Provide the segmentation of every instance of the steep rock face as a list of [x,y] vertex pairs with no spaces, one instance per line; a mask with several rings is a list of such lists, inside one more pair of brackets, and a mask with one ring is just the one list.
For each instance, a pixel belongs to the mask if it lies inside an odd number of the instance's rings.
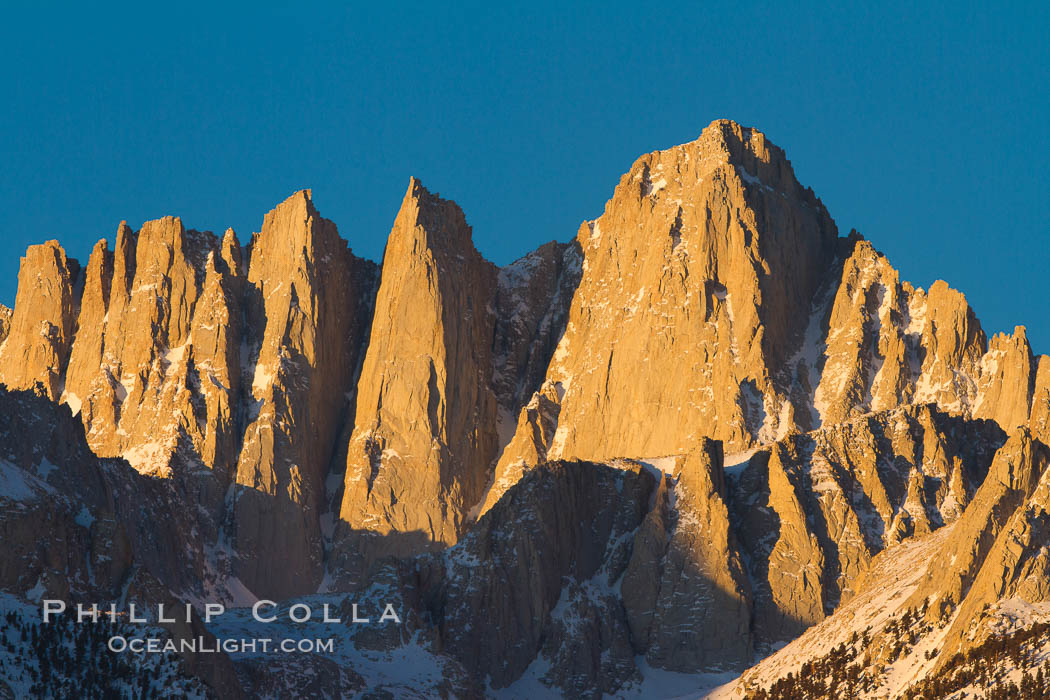
[[[324,507],[325,481],[345,412],[370,310],[375,266],[353,256],[334,224],[318,214],[307,191],[298,192],[266,215],[261,232],[252,238],[245,293],[244,322],[251,331],[246,338],[243,371],[245,425],[240,451],[236,458],[235,486],[228,496],[232,501],[231,543],[237,554],[233,572],[257,595],[280,597],[316,589],[321,578],[323,553],[320,517]],[[210,342],[228,357],[237,357],[218,335]],[[233,241],[224,247],[235,260],[237,248]],[[215,298],[224,292],[216,281]],[[216,410],[221,414],[225,407],[218,402]],[[204,325],[217,324],[209,318]]]
[[[709,347],[729,348],[731,352],[707,352],[703,372],[692,372],[691,356],[708,341],[682,343],[682,333],[696,327],[706,332],[726,334],[740,319],[713,315],[706,326],[675,315],[690,313],[688,303],[668,312],[659,298],[639,294],[625,306],[616,302],[618,291],[602,287],[600,294],[588,289],[588,275],[595,258],[594,243],[607,234],[617,252],[624,244],[623,228],[605,229],[600,218],[581,237],[585,273],[572,303],[588,312],[572,317],[541,388],[519,413],[515,434],[501,454],[485,507],[489,507],[522,473],[544,459],[574,454],[584,458],[605,459],[604,447],[591,446],[578,453],[565,453],[577,429],[587,435],[586,440],[641,441],[643,447],[616,447],[620,455],[637,456],[674,453],[700,432],[724,437],[731,449],[770,443],[793,432],[813,430],[901,406],[929,403],[964,417],[990,418],[1006,431],[1032,420],[1045,426],[1050,398],[1038,373],[1042,358],[1034,357],[1022,326],[1012,336],[996,335],[990,344],[963,295],[939,280],[927,292],[902,281],[887,259],[856,233],[839,240],[807,308],[794,316],[783,354],[754,356],[766,380],[726,386],[722,366],[739,362],[741,342],[726,335]],[[605,392],[616,392],[615,358],[627,349],[641,378],[614,401]],[[617,287],[644,275],[644,257],[636,251],[631,263],[601,274],[601,283]],[[737,396],[734,406],[707,423],[691,420],[679,427],[668,413],[672,406],[676,416],[711,410],[727,395]],[[577,323],[589,329],[613,329],[578,348],[572,345]],[[589,408],[574,414],[572,382],[588,386]],[[643,321],[647,331],[623,331],[637,314],[660,317]],[[674,360],[653,349],[665,338],[674,338]],[[726,305],[739,296],[719,287],[711,298]],[[756,296],[748,305],[762,315],[771,307]],[[674,267],[674,252],[664,251],[663,275]],[[734,229],[730,223],[707,233],[707,241]],[[683,390],[697,394],[692,400],[666,397]],[[732,256],[732,249],[711,253],[718,261]],[[649,236],[645,243],[659,249],[661,238]],[[771,193],[746,177],[743,184]],[[644,351],[629,350],[637,341],[647,344]],[[646,425],[647,430],[632,430],[630,425]],[[719,432],[745,429],[734,436]],[[583,356],[596,361],[580,366]],[[595,420],[581,414],[594,410]],[[669,441],[657,441],[666,432]]]
[[202,289],[191,327],[192,344],[190,348],[192,359],[186,366],[191,390],[195,390],[194,414],[207,427],[203,432],[191,431],[195,450],[203,462],[225,477],[231,467],[239,448],[237,416],[238,402],[242,395],[243,368],[240,364],[244,333],[241,302],[244,287],[238,263],[226,256],[230,249],[240,254],[240,247],[232,229],[225,234],[223,241],[224,250],[221,258],[212,253],[206,259]]
[[855,586],[877,554],[904,540],[931,532],[958,519],[983,478],[1005,436],[994,423],[952,417],[926,405],[897,409],[780,441],[731,469],[729,496],[732,520],[748,562],[754,588],[756,645],[763,648],[792,638],[823,618],[855,594]]
[[[0,588],[36,598],[43,596],[101,601],[125,595],[130,579],[147,575],[167,597],[172,590],[192,600],[224,597],[215,587],[223,583],[209,577],[204,542],[209,539],[210,518],[199,509],[186,508],[189,497],[207,488],[207,482],[195,482],[178,473],[174,479],[156,479],[141,475],[122,459],[98,458],[89,449],[81,422],[66,407],[56,405],[44,396],[0,388],[0,498],[4,500],[3,525],[6,554],[0,564]],[[36,436],[27,442],[24,435]],[[211,478],[206,469],[203,478]]]
[[670,481],[637,536],[621,588],[634,648],[654,667],[678,671],[741,669],[751,655],[751,589],[729,517],[721,443],[705,440],[698,449],[676,459]]
[[202,292],[206,272],[219,244],[211,234],[187,230],[176,216],[147,222],[136,235],[123,222],[118,230],[116,250],[111,256],[103,243],[96,245],[89,262],[78,332],[67,377],[64,400],[82,416],[92,447],[101,456],[124,456],[139,469],[163,474],[181,438],[199,445],[212,427],[204,423],[198,392],[209,378],[201,373],[211,359],[195,352],[192,331],[193,316]]
[[499,455],[507,455],[497,466],[478,513],[487,512],[507,489],[519,480],[527,466],[533,466],[544,461],[556,430],[562,392],[554,384],[544,381],[545,372],[565,328],[571,303],[582,273],[579,243],[575,241],[567,245],[549,243],[500,270],[496,297],[497,315],[494,343],[494,369],[493,384],[498,403]]
[[[864,413],[892,408],[910,400],[909,385],[914,383],[921,356],[919,348],[921,328],[910,318],[912,306],[924,304],[925,295],[900,282],[896,271],[868,242],[853,236],[845,244],[848,253],[841,264],[841,274],[830,278],[827,294],[830,305],[826,312],[818,306],[815,311],[817,327],[811,329],[810,341],[804,349],[797,375],[798,398],[803,405],[811,392],[809,425],[835,424]],[[813,329],[823,340],[822,347],[813,341]],[[826,323],[818,319],[822,312],[827,314]],[[821,335],[821,325],[828,329]]]
[[601,459],[674,454],[704,435],[722,439],[730,448],[745,447],[791,426],[790,416],[764,399],[774,391],[770,375],[791,350],[793,329],[804,322],[823,270],[834,254],[836,228],[819,201],[797,183],[785,155],[760,133],[723,120],[706,128],[698,141],[641,157],[621,180],[601,217],[582,226],[577,238],[583,254],[583,271],[565,330],[545,379],[563,390],[558,427],[549,451],[553,457]]
[[[527,403],[543,382],[547,366],[564,331],[573,295],[580,282],[582,258],[577,240],[566,244],[548,243],[509,265],[499,270],[495,299],[496,317],[493,357],[494,367],[493,385],[502,411],[501,420],[513,422],[519,409]],[[501,428],[512,429],[512,424]]]
[[[37,604],[43,597],[107,609],[109,602],[124,610],[132,602],[141,610],[156,610],[156,603],[163,603],[169,611],[182,609],[184,604],[157,576],[173,582],[179,578],[197,593],[188,599],[198,601],[207,594],[204,568],[185,558],[184,542],[197,540],[198,513],[187,514],[183,499],[163,495],[173,480],[143,477],[122,459],[97,458],[89,449],[81,422],[66,408],[28,391],[10,391],[0,386],[0,529],[5,555],[0,561],[0,591],[12,592]],[[233,668],[225,654],[189,654],[181,655],[181,672],[199,677],[221,697],[242,698]],[[213,638],[196,617],[191,624],[160,625],[177,639]]]
[[91,393],[90,381],[97,376],[103,363],[104,337],[113,278],[114,257],[106,239],[97,242],[92,251],[84,275],[84,284],[77,324],[76,339],[72,346],[68,367],[66,373],[64,390],[60,400],[68,404],[75,415],[82,409],[80,396],[89,397]]
[[[320,217],[305,190],[289,198],[266,217],[262,229],[245,251],[231,229],[222,237],[186,229],[176,216],[147,222],[136,233],[122,221],[112,252],[105,240],[96,244],[83,276],[54,242],[29,249],[12,330],[4,345],[3,382],[13,387],[43,383],[46,392],[80,416],[93,451],[100,456],[123,457],[142,473],[166,478],[183,469],[179,484],[158,487],[156,497],[164,501],[175,492],[202,515],[186,568],[199,573],[206,569],[207,550],[238,553],[219,568],[266,596],[313,590],[320,579],[322,552],[320,518],[326,499],[325,483],[338,435],[353,416],[353,385],[371,314],[376,266],[353,256],[332,223]],[[173,566],[166,585],[188,584]],[[196,474],[204,466],[212,475]]]
[[492,484],[486,494],[479,513],[483,514],[493,507],[507,490],[520,479],[529,468],[545,462],[557,428],[562,393],[559,387],[550,383],[544,383],[521,410],[512,437],[504,449],[496,466]]
[[[927,616],[939,616],[952,609],[967,597],[988,556],[1010,519],[1034,491],[1048,459],[1047,447],[1033,441],[1027,430],[1023,429],[1012,435],[997,453],[988,474],[948,540],[944,543],[942,555],[952,562],[950,566],[931,567],[913,597],[912,604],[918,608],[926,600],[933,601]],[[969,624],[970,616],[962,624]]]
[[706,127],[698,141],[641,157],[621,180],[601,217],[582,226],[576,240],[582,255],[582,275],[572,301],[566,328],[548,368],[542,393],[558,398],[543,420],[557,416],[556,428],[544,443],[535,439],[545,432],[527,406],[519,417],[515,437],[500,458],[486,507],[539,455],[552,458],[609,459],[673,454],[688,449],[701,435],[721,439],[731,448],[745,447],[787,434],[795,427],[794,410],[775,378],[799,342],[797,328],[805,325],[825,270],[835,257],[837,229],[818,199],[796,181],[786,156],[759,132],[724,120]]
[[68,410],[48,402],[47,397],[0,388],[0,535],[4,543],[4,555],[0,562],[0,590],[12,591],[30,598],[102,595],[117,590],[131,566],[132,554],[124,525],[119,521],[113,496],[105,477],[105,465],[91,453],[83,439],[83,428]]
[[120,458],[97,458],[87,444],[81,422],[67,408],[49,401],[46,396],[0,389],[0,500],[4,501],[2,524],[6,553],[0,564],[0,588],[33,598],[47,596],[100,602],[123,596],[132,577],[148,576],[165,596],[175,595],[193,601],[243,601],[222,576],[224,565],[215,550],[219,514],[210,510],[223,496],[211,470],[190,469],[179,463],[170,478],[160,479],[141,474]]
[[68,257],[56,240],[40,245],[30,246],[21,261],[17,297],[6,338],[0,346],[0,381],[12,389],[28,389],[41,382],[48,397],[56,400],[62,392],[62,380],[73,340],[79,302],[80,264],[74,259]]
[[[492,349],[495,321],[492,299],[497,289],[497,269],[475,251],[463,212],[453,203],[431,194],[412,179],[387,244],[368,348],[357,389],[356,426],[350,441],[340,517],[352,531],[348,537],[350,551],[368,562],[374,555],[408,553],[431,545],[440,546],[454,543],[463,531],[468,511],[481,500],[498,447],[496,395],[491,386],[493,369]],[[401,545],[373,537],[392,532],[404,534]]]
[[[435,617],[448,654],[462,661],[472,673],[499,689],[518,679],[538,657],[550,661],[551,671],[545,681],[580,697],[600,696],[602,688],[609,692],[635,673],[625,616],[613,590],[628,563],[631,537],[645,516],[656,480],[640,465],[625,465],[624,469],[572,462],[550,464],[530,476],[496,505],[458,545],[432,560],[421,560],[422,600]],[[518,630],[512,638],[499,631],[509,627]]]
[[[1050,554],[1046,547],[1050,530],[1050,472],[1045,468],[1050,461],[1050,450],[1040,442],[1032,440],[1026,431],[1020,431],[1009,444],[1011,452],[1003,454],[1002,461],[1013,468],[1008,484],[996,481],[998,488],[1007,485],[1025,500],[1013,511],[1009,512],[1010,498],[1000,498],[1001,504],[998,508],[981,508],[979,512],[988,514],[988,523],[981,531],[982,537],[971,545],[979,556],[986,547],[987,533],[996,537],[974,576],[969,567],[959,571],[958,581],[961,604],[954,624],[945,638],[944,658],[982,642],[992,631],[985,625],[988,611],[1004,601],[1018,601],[1022,606],[1045,607],[1050,601]],[[944,592],[946,588],[936,588],[931,594],[935,596]],[[968,533],[958,533],[959,545]],[[953,584],[948,590],[949,595],[957,590]],[[964,565],[969,559],[959,558]],[[996,473],[997,479],[1005,475]]]
[[874,411],[884,410],[905,404],[934,402],[944,409],[967,416],[995,419],[1005,431],[1027,422],[1036,366],[1023,326],[1016,329],[1013,336],[997,335],[990,346],[977,318],[963,296],[942,281],[935,282],[927,293],[902,281],[886,259],[867,242],[855,236],[845,241],[840,274],[829,277],[824,300],[816,305],[799,358],[788,367],[794,374],[797,417],[810,413],[809,427],[837,423]]
[[1017,326],[1012,335],[996,334],[991,341],[988,352],[982,357],[978,387],[978,401],[974,408],[974,415],[994,420],[1006,430],[1012,430],[1027,423],[1031,413],[1031,402],[1037,371],[1037,366],[1023,326]]
[[1031,402],[1031,407],[1028,424],[1033,433],[1037,437],[1045,444],[1050,444],[1050,357],[1041,354],[1034,363],[1034,378]]
[[[748,697],[802,671],[810,685],[824,683],[830,694],[866,698],[905,697],[904,692],[939,674],[951,675],[961,656],[993,637],[1004,637],[1050,619],[1047,606],[1046,503],[1049,494],[1046,468],[1050,460],[1050,451],[1024,428],[1015,430],[996,453],[986,477],[960,518],[931,534],[913,537],[876,555],[866,573],[854,582],[856,594],[833,614],[711,696],[718,699]],[[1006,666],[1003,658],[995,666]]]
[[0,304],[0,346],[5,341],[9,333],[12,315],[12,310],[4,305]]

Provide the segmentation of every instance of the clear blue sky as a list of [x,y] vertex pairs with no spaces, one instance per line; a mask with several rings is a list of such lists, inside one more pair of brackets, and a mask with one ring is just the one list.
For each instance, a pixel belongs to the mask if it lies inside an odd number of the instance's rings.
[[761,129],[789,154],[799,178],[822,197],[844,234],[856,226],[913,282],[924,287],[941,277],[965,292],[989,332],[1026,324],[1037,350],[1050,351],[1048,252],[1050,248],[1050,11],[1046,2],[976,3],[965,1],[917,10],[878,2],[816,11],[796,5],[713,2],[681,10],[654,3],[524,4],[517,10],[493,10],[482,4],[452,10],[403,2],[284,10],[209,5],[201,9],[117,8],[5,8],[0,35],[0,302],[13,304],[18,258],[29,244],[57,237],[83,263],[97,238],[112,237],[121,218],[138,227],[144,220],[177,213],[189,227],[220,231],[232,224],[245,242],[267,211],[295,189],[311,187],[319,210],[333,220],[358,254],[378,260],[410,175],[464,207],[479,250],[501,265],[550,239],[569,240],[583,219],[598,216],[619,177],[639,154],[691,140],[713,119],[724,116]]

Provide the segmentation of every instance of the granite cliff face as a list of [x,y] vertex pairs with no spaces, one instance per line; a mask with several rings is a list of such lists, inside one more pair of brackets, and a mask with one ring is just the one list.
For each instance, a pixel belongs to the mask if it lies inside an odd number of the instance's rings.
[[[566,328],[544,379],[558,393],[558,424],[549,444],[531,447],[525,452],[545,450],[552,457],[597,459],[660,456],[686,451],[703,435],[723,440],[729,449],[745,448],[785,433],[793,427],[792,409],[772,381],[797,344],[797,327],[804,326],[823,272],[835,254],[836,227],[817,198],[799,185],[784,154],[757,132],[723,120],[710,125],[697,142],[641,157],[623,177],[601,217],[583,225],[576,239],[583,256],[581,279],[571,304]],[[524,455],[503,453],[501,468]],[[532,424],[519,422],[521,432],[532,430]]]
[[553,355],[543,384],[520,411],[513,439],[501,455],[486,508],[527,469],[546,458],[655,457],[686,452],[703,435],[723,440],[729,453],[767,444],[786,436],[905,405],[931,403],[967,417],[992,418],[1008,429],[1028,422],[1038,366],[1022,328],[994,338],[991,345],[963,295],[939,280],[926,292],[902,281],[887,260],[856,233],[841,239],[819,200],[798,184],[784,155],[759,133],[728,122],[714,122],[697,142],[642,157],[621,181],[603,216],[584,225],[576,240],[583,252],[583,275],[571,304],[566,331]]
[[206,544],[223,552],[222,574],[262,595],[284,596],[316,589],[324,569],[320,518],[326,507],[326,484],[335,442],[346,420],[373,299],[375,266],[352,255],[332,223],[319,216],[307,190],[295,194],[272,211],[245,250],[231,229],[222,237],[186,229],[177,217],[146,222],[137,233],[121,222],[113,252],[105,239],[96,244],[84,273],[54,242],[31,248],[21,268],[24,278],[9,335],[3,346],[3,380],[10,388],[31,388],[37,383],[81,417],[92,451],[103,457],[123,457],[143,474],[170,479],[174,469],[209,471],[187,505],[200,507],[214,539]]
[[[248,603],[318,594],[348,606],[346,595],[391,596],[405,612],[402,631],[345,632],[352,666],[373,651],[423,654],[442,678],[398,680],[397,670],[370,659],[359,676],[326,664],[269,673],[260,658],[234,658],[194,670],[214,688],[233,682],[250,693],[341,692],[372,686],[461,695],[660,693],[653,684],[667,670],[693,691],[713,674],[745,674],[729,693],[757,692],[848,639],[858,618],[884,624],[877,590],[883,572],[895,583],[900,611],[915,610],[941,645],[910,672],[909,682],[946,669],[949,657],[994,635],[1009,611],[1050,605],[1044,552],[1045,467],[1050,430],[1050,358],[1034,355],[1023,327],[989,338],[963,295],[940,280],[924,291],[903,281],[887,259],[855,231],[843,238],[818,197],[798,182],[784,153],[757,131],[719,119],[694,142],[645,155],[621,178],[603,212],[567,243],[550,242],[502,269],[481,257],[461,208],[411,179],[379,265],[357,258],[304,189],[278,205],[250,238],[193,231],[173,216],[118,229],[114,241],[100,240],[83,267],[53,241],[29,249],[22,261],[15,309],[0,308],[0,389],[5,544],[12,543],[0,564],[1,589],[32,600],[46,594]],[[888,656],[869,660],[873,688],[899,692],[904,686]],[[56,534],[34,549],[40,527]],[[894,645],[884,634],[871,651]]]
[[6,336],[0,350],[0,364],[3,368],[3,380],[11,388],[30,388],[40,381],[49,398],[55,399],[61,391],[62,377],[69,358],[77,315],[80,267],[76,260],[69,259],[57,241],[49,241],[45,244],[29,247],[20,267],[18,293],[14,310],[4,322]]
[[[236,462],[235,485],[226,498],[233,501],[231,546],[237,555],[235,574],[255,594],[281,597],[316,589],[323,574],[322,516],[326,501],[326,482],[343,422],[349,419],[356,370],[363,348],[374,295],[375,266],[354,256],[338,234],[335,225],[316,213],[307,190],[285,201],[266,216],[261,232],[251,239],[243,322],[246,328],[242,371],[244,427]],[[289,560],[283,553],[296,550],[296,558]]]
[[[355,427],[349,443],[340,520],[362,534],[346,544],[356,554],[406,554],[423,547],[452,545],[462,534],[470,508],[479,500],[487,480],[487,467],[497,456],[496,399],[491,382],[495,314],[492,302],[497,286],[497,269],[474,249],[465,217],[457,205],[429,193],[413,178],[386,246],[369,342],[357,387]],[[391,533],[420,536],[392,549],[375,537]]]
[[4,305],[0,304],[0,345],[4,342],[9,334],[12,315],[12,310]]
[[[804,670],[810,684],[820,683],[854,697],[912,697],[931,692],[952,695],[959,690],[981,698],[986,690],[978,675],[961,675],[962,658],[979,658],[986,643],[1008,645],[1011,637],[1048,621],[1045,539],[1040,540],[1046,505],[1048,449],[1022,427],[1013,432],[996,452],[983,481],[958,519],[929,535],[913,537],[875,557],[863,576],[856,580],[854,596],[834,614],[715,693],[712,697],[752,697],[762,691],[789,692],[784,680]],[[992,669],[1004,681],[1018,684],[1024,671],[1035,673],[1048,640],[1038,633],[1023,654],[1000,659]],[[936,679],[940,689],[927,683]],[[836,664],[825,663],[834,656]]]

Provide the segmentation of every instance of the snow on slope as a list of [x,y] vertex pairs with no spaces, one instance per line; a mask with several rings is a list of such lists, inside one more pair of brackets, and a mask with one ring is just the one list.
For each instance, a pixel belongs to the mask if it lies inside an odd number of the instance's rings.
[[[805,662],[827,656],[838,645],[851,639],[858,652],[863,653],[864,633],[875,634],[892,622],[921,581],[932,553],[951,535],[954,525],[948,525],[927,536],[903,542],[874,560],[866,578],[869,583],[858,595],[839,608],[834,615],[808,630],[804,634],[744,673],[740,678],[717,689],[706,696],[712,700],[724,700],[744,698],[747,692],[767,687],[774,681],[793,673],[797,675]],[[936,661],[925,659],[926,652],[935,647],[951,625],[949,620],[940,628],[925,637],[907,653],[883,668],[874,697],[895,696],[911,682],[931,667]]]

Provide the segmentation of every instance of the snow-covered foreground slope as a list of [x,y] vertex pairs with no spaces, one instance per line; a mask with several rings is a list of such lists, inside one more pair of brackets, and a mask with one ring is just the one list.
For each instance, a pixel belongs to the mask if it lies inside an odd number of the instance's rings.
[[855,585],[856,594],[824,621],[806,630],[800,637],[711,694],[711,698],[776,697],[793,693],[816,697],[938,697],[978,683],[1032,683],[1050,652],[1047,621],[1050,617],[1050,601],[1046,584],[1048,560],[1046,529],[1050,519],[1050,474],[1048,449],[1023,430],[1015,433],[997,453],[988,475],[959,519],[930,534],[911,538],[879,554]]
[[[826,657],[843,644],[859,658],[873,650],[872,639],[881,636],[895,620],[899,620],[906,604],[917,588],[930,562],[946,539],[951,536],[952,526],[948,526],[928,536],[900,544],[875,560],[865,579],[865,589],[831,616],[744,673],[740,678],[713,691],[707,697],[716,700],[747,697],[750,693],[790,674],[798,675],[805,663]],[[920,643],[911,646],[894,661],[886,663],[872,659],[864,670],[870,680],[867,688],[850,687],[849,691],[858,696],[863,693],[875,697],[896,697],[913,680],[929,670],[933,662],[926,658],[926,652],[936,648],[948,625],[944,625],[927,631]],[[876,665],[885,663],[877,672]]]

